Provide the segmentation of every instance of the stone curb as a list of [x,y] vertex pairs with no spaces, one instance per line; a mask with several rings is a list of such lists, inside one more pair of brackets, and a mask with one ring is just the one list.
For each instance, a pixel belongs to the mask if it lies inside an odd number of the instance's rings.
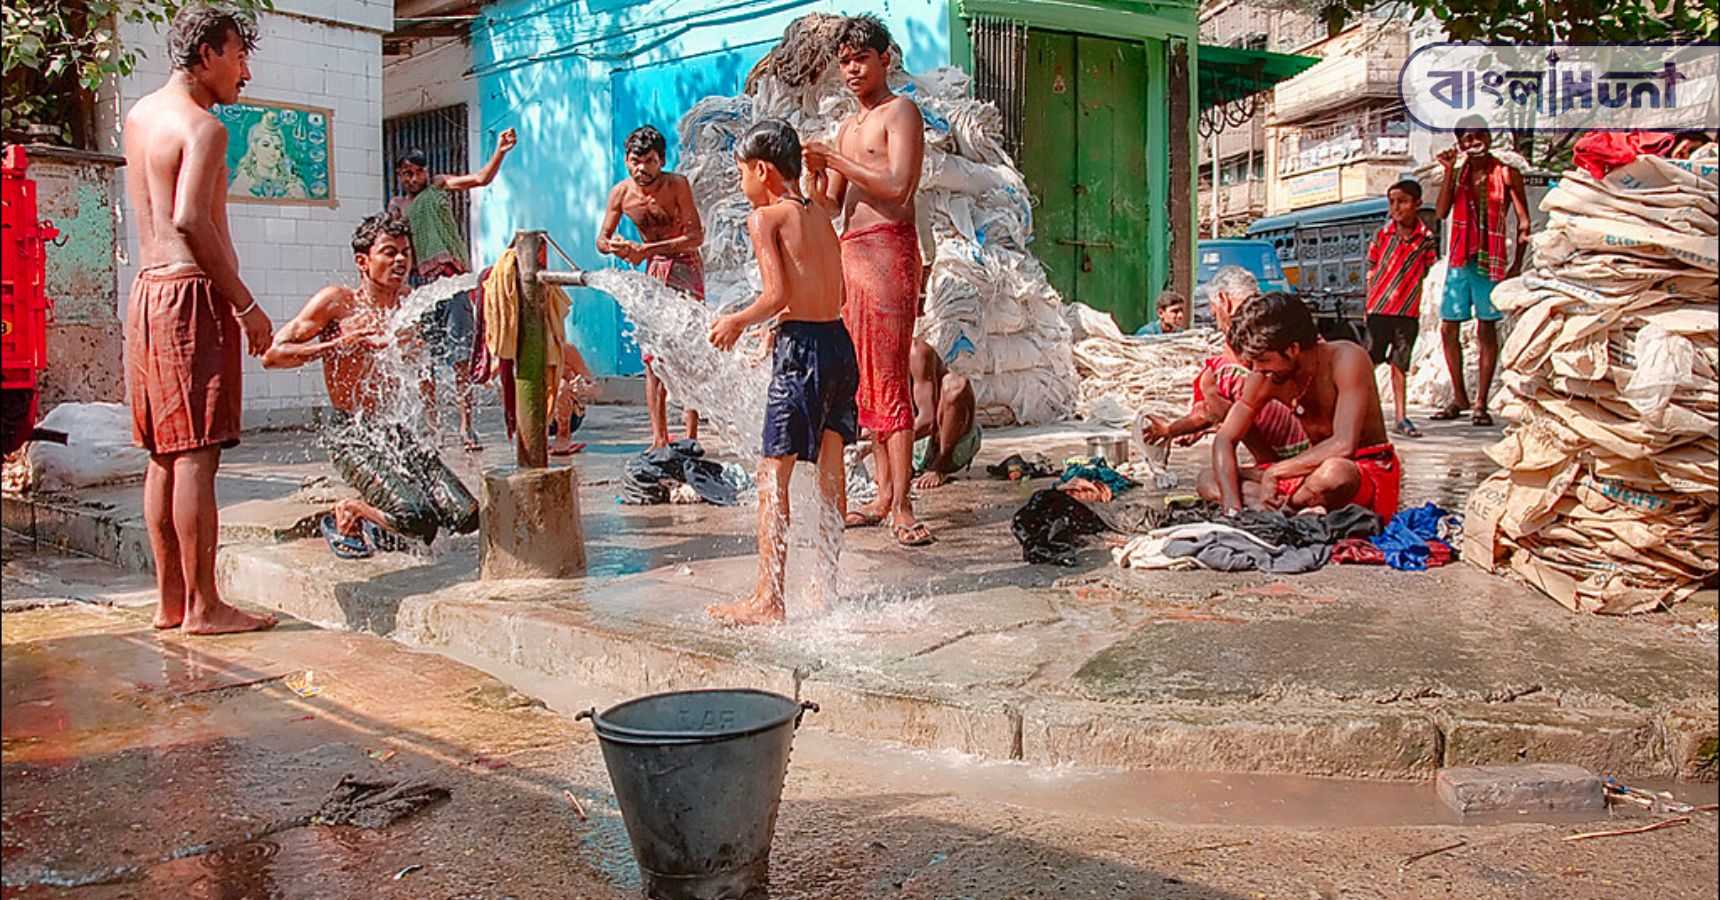
[[[331,560],[308,567],[284,546],[251,545],[224,548],[218,566],[221,589],[230,599],[276,609],[324,627],[368,630],[483,667],[485,663],[593,688],[593,694],[641,694],[702,687],[746,685],[816,701],[823,707],[815,726],[850,736],[1040,765],[1199,770],[1413,780],[1432,779],[1441,766],[1557,761],[1630,778],[1704,776],[1702,768],[1677,764],[1666,736],[1675,727],[1683,759],[1696,759],[1702,738],[1701,712],[1655,713],[1592,712],[1524,705],[1453,704],[1383,708],[1370,703],[1245,703],[1226,706],[1111,703],[1006,690],[960,690],[889,682],[875,674],[823,668],[813,659],[766,659],[705,636],[563,603],[567,585],[550,581],[472,582],[420,592],[368,561],[363,567]],[[1712,717],[1706,721],[1709,746],[1716,726]],[[358,579],[342,579],[342,565]]]

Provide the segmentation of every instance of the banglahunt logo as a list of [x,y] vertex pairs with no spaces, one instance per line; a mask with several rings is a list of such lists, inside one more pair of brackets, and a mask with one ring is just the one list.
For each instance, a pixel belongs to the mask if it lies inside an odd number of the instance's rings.
[[1485,123],[1489,128],[1534,131],[1640,130],[1712,130],[1720,126],[1720,44],[1655,45],[1495,45],[1442,43],[1424,46],[1411,55],[1400,74],[1399,89],[1408,114],[1417,124],[1441,132]]

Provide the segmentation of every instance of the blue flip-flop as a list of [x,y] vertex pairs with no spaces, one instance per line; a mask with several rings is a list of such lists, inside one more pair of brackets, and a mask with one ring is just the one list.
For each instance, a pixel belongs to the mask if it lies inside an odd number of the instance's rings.
[[360,536],[352,536],[341,533],[332,514],[325,514],[320,521],[319,528],[332,553],[338,558],[349,560],[365,559],[371,557],[374,552],[370,545]]

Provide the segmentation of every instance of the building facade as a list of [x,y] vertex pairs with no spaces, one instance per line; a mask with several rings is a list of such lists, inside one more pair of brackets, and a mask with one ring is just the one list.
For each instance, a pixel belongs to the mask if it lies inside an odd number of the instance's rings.
[[1267,207],[1270,214],[1382,196],[1388,187],[1413,165],[1411,153],[1411,124],[1398,94],[1398,77],[1410,53],[1409,28],[1401,21],[1365,19],[1337,35],[1298,51],[1323,58],[1319,64],[1276,87],[1269,126]]

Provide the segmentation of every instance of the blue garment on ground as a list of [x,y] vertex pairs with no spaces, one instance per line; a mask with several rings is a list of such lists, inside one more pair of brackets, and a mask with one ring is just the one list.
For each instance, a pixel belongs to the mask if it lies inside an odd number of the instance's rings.
[[1406,571],[1424,571],[1429,557],[1428,541],[1440,540],[1440,522],[1448,517],[1447,512],[1431,501],[1421,507],[1404,509],[1397,513],[1380,534],[1370,539],[1374,546],[1381,550],[1388,565],[1395,569]]
[[1094,457],[1087,463],[1069,463],[1061,476],[1059,483],[1066,483],[1075,478],[1082,478],[1095,483],[1101,483],[1109,487],[1115,495],[1119,495],[1136,486],[1136,482],[1116,470],[1101,458]]

